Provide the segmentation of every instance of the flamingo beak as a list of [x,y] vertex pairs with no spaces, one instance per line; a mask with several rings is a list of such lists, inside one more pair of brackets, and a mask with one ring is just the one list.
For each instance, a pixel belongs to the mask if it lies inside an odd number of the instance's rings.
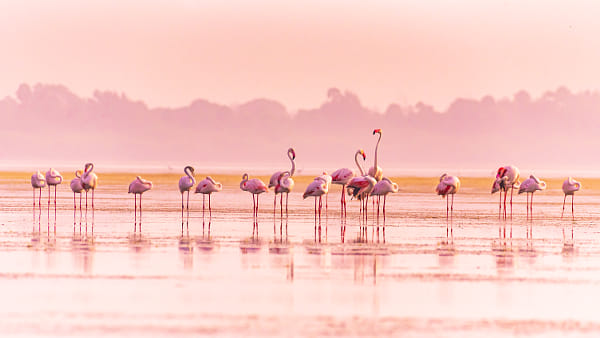
[[373,131],[373,135],[375,135],[377,133],[381,133],[381,129],[376,129]]

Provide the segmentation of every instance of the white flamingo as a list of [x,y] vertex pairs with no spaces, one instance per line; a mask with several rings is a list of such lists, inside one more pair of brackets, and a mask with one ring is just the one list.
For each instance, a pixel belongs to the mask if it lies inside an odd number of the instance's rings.
[[44,175],[38,170],[38,171],[31,176],[31,183],[33,190],[33,207],[35,207],[35,190],[39,188],[39,196],[38,196],[40,208],[41,206],[41,198],[42,188],[46,187],[46,180]]
[[87,195],[89,190],[92,190],[92,208],[94,208],[94,202],[95,190],[98,183],[98,179],[97,175],[93,172],[94,168],[94,163],[86,163],[84,167],[84,171],[81,177],[81,182],[84,189],[86,193],[86,210],[88,205],[88,200]]
[[46,184],[48,185],[49,191],[48,206],[50,206],[50,196],[51,186],[54,186],[55,190],[54,199],[54,205],[56,210],[56,197],[57,185],[61,184],[63,180],[63,178],[60,173],[56,170],[52,168],[50,168],[46,173]]
[[569,194],[572,198],[572,216],[574,219],[574,193],[580,190],[581,186],[581,183],[575,180],[571,177],[569,177],[563,182],[562,189],[565,195],[563,202],[563,207],[561,215],[561,219],[563,218],[566,199]]
[[195,193],[203,193],[203,214],[205,207],[205,196],[208,195],[209,213],[212,214],[211,203],[211,193],[218,192],[222,190],[222,184],[214,180],[211,176],[207,176],[205,179],[199,182],[196,188]]
[[[445,173],[440,177],[439,182],[436,188],[436,193],[444,198],[446,197],[447,203],[447,220],[449,217],[449,211],[451,215],[453,212],[453,202],[455,193],[459,190],[460,186],[460,180],[455,176],[450,176]],[[447,200],[451,199],[447,195],[452,195],[452,201],[449,207],[449,201]]]
[[[542,190],[546,189],[546,183],[540,180],[536,177],[534,175],[530,175],[530,177],[522,182],[519,189],[519,194],[526,192],[527,194],[527,218],[533,218],[533,212],[532,208],[533,202],[533,195],[535,191]],[[529,198],[529,194],[531,194],[531,201]]]
[[373,135],[378,134],[379,136],[375,149],[374,162],[374,166],[369,169],[368,174],[369,176],[374,177],[376,181],[380,181],[382,178],[382,168],[378,166],[378,149],[381,139],[382,133],[381,129],[376,129],[373,131]]
[[[289,176],[290,178],[294,175],[295,171],[295,159],[296,155],[294,149],[290,147],[287,151],[287,155],[291,163],[291,168],[289,171]],[[276,186],[278,184],[278,180],[280,176],[284,171],[278,171],[274,173],[273,173],[270,178],[268,188],[272,188]],[[275,214],[277,193],[276,193],[274,197],[274,212]]]
[[507,212],[506,207],[506,201],[509,188],[511,192],[510,204],[511,212],[511,219],[512,217],[512,201],[513,191],[515,188],[519,188],[520,184],[519,180],[520,174],[519,170],[516,166],[508,165],[498,169],[495,181],[494,181],[491,192],[492,194],[496,192],[500,191],[499,214],[503,213],[502,212],[502,192],[504,192],[504,219],[506,219]]
[[386,198],[389,193],[397,193],[399,189],[398,184],[393,182],[387,177],[383,177],[380,181],[375,184],[370,194],[372,196],[377,196],[377,216],[379,216],[380,199],[382,195],[384,197],[383,208],[383,214],[385,220],[386,210]]
[[325,171],[323,171],[323,173],[315,179],[319,178],[325,181],[327,186],[327,192],[325,193],[326,201],[326,212],[328,209],[328,191],[332,182],[332,176],[330,175]]
[[[346,193],[346,189],[345,188],[349,181],[357,175],[354,170],[347,168],[342,168],[335,171],[331,174],[332,178],[332,183],[335,184],[342,185],[341,198],[341,204],[342,214],[346,214],[346,201],[345,197]],[[357,166],[361,176],[364,175],[363,170],[358,161],[358,156],[362,154],[363,161],[367,159],[364,152],[361,148],[355,152],[355,162]]]
[[255,219],[258,217],[259,203],[259,196],[261,193],[268,192],[268,187],[260,179],[254,178],[249,180],[249,177],[247,173],[245,173],[242,178],[242,180],[240,183],[240,190],[247,191],[251,193],[253,198],[253,216]]
[[80,198],[80,211],[81,209],[82,204],[81,199],[82,201],[81,195],[84,188],[82,184],[81,178],[82,170],[78,170],[74,173],[76,177],[70,182],[70,188],[71,188],[73,192],[74,204],[74,209],[76,209],[76,194],[79,194]]
[[183,196],[186,191],[187,193],[187,210],[189,215],[189,194],[191,189],[196,183],[194,176],[194,168],[190,166],[186,166],[184,169],[184,173],[187,175],[180,178],[178,185],[181,195],[181,203],[182,217],[183,219],[184,205],[184,198]]
[[318,176],[308,185],[303,195],[304,200],[305,199],[310,196],[315,197],[315,204],[314,208],[315,214],[315,221],[317,217],[317,197],[319,198],[318,209],[319,220],[321,219],[322,199],[322,195],[327,194],[328,190],[328,185],[326,179],[320,176]]
[[287,194],[286,195],[286,216],[288,213],[288,196],[295,184],[294,180],[291,177],[291,173],[288,171],[286,171],[281,173],[278,179],[277,185],[275,187],[275,195],[280,194],[280,210],[282,216],[282,205],[283,193]]
[[134,213],[137,218],[137,196],[139,193],[140,197],[139,205],[140,211],[140,221],[141,223],[142,209],[142,194],[147,191],[149,191],[153,186],[151,181],[144,180],[138,175],[135,180],[131,182],[129,186],[128,193],[134,193]]

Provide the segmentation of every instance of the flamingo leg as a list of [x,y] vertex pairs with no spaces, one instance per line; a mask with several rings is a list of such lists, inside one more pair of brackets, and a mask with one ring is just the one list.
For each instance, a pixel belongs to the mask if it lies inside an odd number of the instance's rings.
[[511,185],[511,191],[510,206],[510,210],[511,218],[512,220],[513,212],[513,197],[514,185]]
[[205,194],[203,194],[203,209],[202,207],[203,214],[204,216],[205,210]]
[[453,206],[454,198],[454,194],[452,194],[451,210],[451,219],[453,215]]
[[134,233],[135,233],[137,225],[137,194],[134,193]]
[[211,219],[212,215],[211,202],[211,194],[208,195],[209,211],[209,216]]
[[276,204],[277,194],[276,192],[274,196],[273,211],[273,215],[275,215],[276,211]]
[[320,227],[321,218],[322,202],[322,196],[323,195],[319,196],[319,210],[318,208],[319,214],[319,225]]
[[86,207],[86,211],[88,207],[88,190],[86,190],[86,205],[85,203]]
[[446,195],[447,207],[447,221],[449,218],[449,199]]
[[35,208],[35,188],[31,189],[33,190],[33,208]]
[[314,196],[314,213],[315,225],[315,229],[316,227],[317,211],[317,198],[318,197]]
[[534,193],[532,192],[531,196],[530,207],[530,212],[531,218],[533,221],[533,199]]
[[188,189],[187,196],[187,203],[186,207],[187,211],[187,217],[189,221],[189,193],[190,193]]
[[255,220],[256,216],[256,207],[255,196],[256,195],[252,194],[253,202],[253,217]]
[[284,217],[283,216],[283,208],[282,203],[283,197],[283,193],[281,193],[280,196],[280,218]]
[[42,188],[39,188],[38,201],[38,205],[41,211],[41,200]]
[[95,188],[93,188],[92,191],[92,209],[94,209],[94,201],[95,197],[94,199],[95,192]]
[[572,218],[574,218],[574,193],[572,196]]
[[385,226],[386,210],[386,201],[387,195],[384,195],[383,210],[384,226]]
[[566,194],[564,195],[563,204],[561,216],[561,220],[563,219],[565,206],[567,196]]
[[288,215],[288,202],[289,192],[287,192],[286,195],[286,218]]

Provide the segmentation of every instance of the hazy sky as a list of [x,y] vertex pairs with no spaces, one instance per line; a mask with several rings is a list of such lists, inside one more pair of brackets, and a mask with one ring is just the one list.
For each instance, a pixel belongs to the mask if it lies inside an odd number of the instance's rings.
[[89,96],[96,89],[119,91],[154,106],[181,106],[200,96],[226,105],[260,97],[274,98],[294,109],[313,106],[322,102],[329,86],[355,91],[368,107],[382,110],[392,102],[407,104],[424,101],[442,110],[456,97],[479,98],[484,95],[510,96],[521,88],[535,95],[563,84],[573,90],[597,89],[600,76],[600,19],[600,1],[408,1],[378,0],[300,1],[260,0],[226,1],[184,0],[98,0],[76,1],[67,0],[39,1],[0,1],[0,96],[12,95],[20,83],[61,83],[80,95]]

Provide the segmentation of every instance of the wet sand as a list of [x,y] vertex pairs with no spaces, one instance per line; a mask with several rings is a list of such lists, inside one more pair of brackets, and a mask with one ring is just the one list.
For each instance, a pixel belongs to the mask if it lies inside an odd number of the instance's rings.
[[86,212],[73,211],[73,196],[66,181],[58,189],[56,219],[53,206],[48,211],[47,190],[43,191],[41,208],[32,209],[31,173],[0,173],[0,195],[3,211],[0,220],[0,296],[5,300],[0,307],[0,332],[7,336],[192,336],[289,335],[300,336],[331,335],[438,336],[467,337],[519,335],[524,336],[598,336],[600,328],[595,309],[600,297],[596,290],[600,282],[600,235],[596,229],[600,199],[600,179],[581,180],[585,189],[575,196],[575,219],[560,219],[563,198],[560,180],[547,180],[550,190],[534,194],[534,220],[526,221],[524,195],[515,196],[513,220],[503,221],[498,219],[498,194],[490,195],[491,178],[463,178],[451,223],[446,220],[445,202],[433,193],[437,178],[395,178],[402,192],[388,197],[386,219],[370,214],[366,224],[360,221],[357,201],[349,201],[347,219],[340,219],[339,207],[340,189],[334,185],[328,199],[329,208],[320,221],[314,218],[312,199],[302,200],[301,194],[312,177],[297,177],[295,191],[290,196],[289,216],[273,215],[273,193],[261,195],[257,231],[253,224],[251,195],[238,189],[240,176],[212,175],[225,184],[225,190],[212,196],[212,217],[202,213],[202,196],[191,194],[191,213],[181,218],[181,196],[176,188],[179,175],[142,175],[156,184],[151,191],[144,194],[141,227],[134,225],[133,196],[127,194],[127,185],[136,175],[99,173],[100,185],[96,192],[96,207]]

